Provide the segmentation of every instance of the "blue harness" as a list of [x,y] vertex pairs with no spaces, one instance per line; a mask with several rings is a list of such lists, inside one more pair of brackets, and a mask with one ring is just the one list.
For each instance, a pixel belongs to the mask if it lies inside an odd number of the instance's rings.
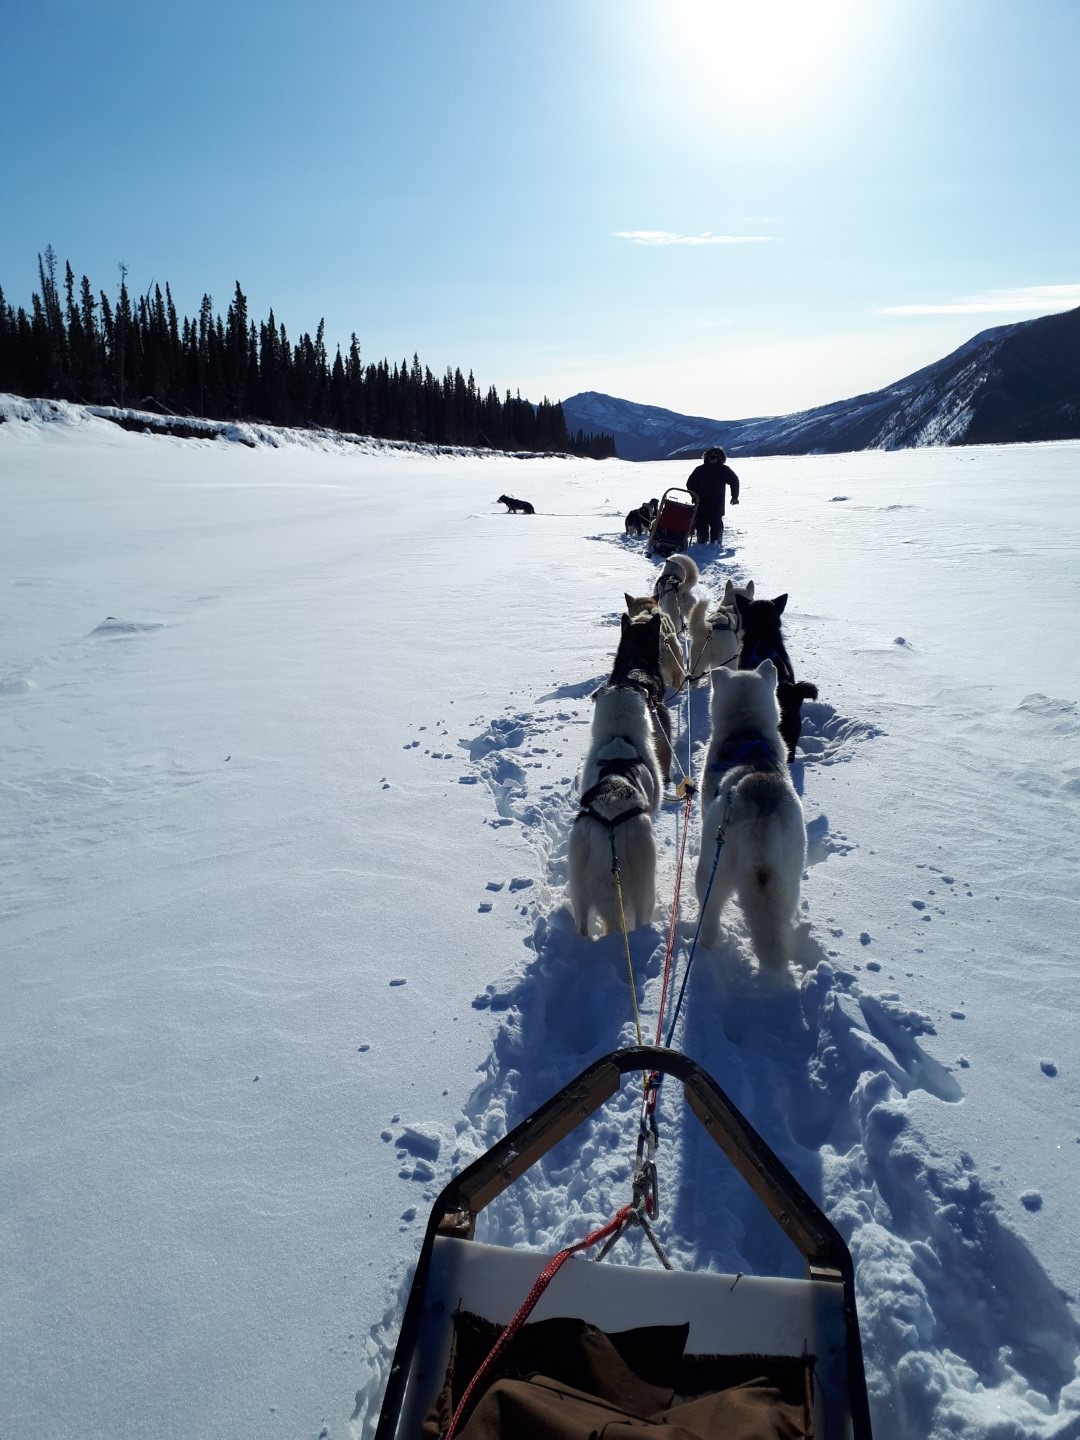
[[745,766],[760,772],[774,771],[779,772],[784,768],[777,756],[776,748],[765,736],[752,732],[736,732],[722,746],[710,767],[710,772],[721,774],[739,766]]
[[788,683],[794,683],[794,673],[790,662],[782,651],[777,650],[771,642],[763,638],[758,640],[740,655],[739,669],[744,670],[756,669],[764,660],[772,660],[777,669],[779,680]]

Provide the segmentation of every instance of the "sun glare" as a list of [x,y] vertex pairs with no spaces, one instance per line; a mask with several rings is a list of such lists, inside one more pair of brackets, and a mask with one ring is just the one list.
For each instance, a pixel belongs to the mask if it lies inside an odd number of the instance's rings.
[[850,55],[852,35],[858,24],[855,0],[675,0],[670,0],[656,13],[659,21],[658,50],[671,70],[671,87],[683,106],[702,111],[734,110],[759,122],[770,120],[790,122],[799,110],[828,104],[830,89]]

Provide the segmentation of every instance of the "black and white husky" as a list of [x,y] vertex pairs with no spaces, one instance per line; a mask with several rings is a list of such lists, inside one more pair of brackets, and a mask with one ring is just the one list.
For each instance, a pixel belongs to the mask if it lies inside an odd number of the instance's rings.
[[789,764],[794,761],[802,724],[801,709],[804,699],[818,699],[818,688],[813,682],[796,680],[794,670],[783,639],[780,621],[789,596],[785,593],[772,600],[735,597],[742,622],[742,635],[738,666],[740,670],[754,669],[763,659],[771,659],[776,666],[778,674],[777,692],[780,710],[780,731],[786,745]]
[[719,940],[721,910],[733,894],[738,897],[760,965],[774,969],[785,967],[792,958],[801,880],[806,858],[806,828],[801,804],[789,777],[785,744],[780,734],[776,666],[768,659],[751,671],[715,670],[712,676],[711,737],[700,781],[703,812],[701,849],[696,874],[696,891],[702,911],[700,941],[713,949]]
[[[609,684],[596,693],[590,745],[582,769],[580,807],[569,837],[567,895],[577,929],[584,936],[595,937],[620,931],[624,915],[627,931],[650,922],[655,908],[657,852],[652,818],[663,797],[663,782],[653,740],[654,727],[645,693],[637,686]],[[613,867],[613,848],[622,892],[622,915]]]
[[670,712],[665,701],[665,682],[661,654],[665,618],[658,608],[654,613],[634,619],[628,614],[622,614],[620,637],[608,682],[610,686],[635,686],[644,692],[653,724],[653,741],[665,784],[670,779],[673,756],[671,741],[672,725]]

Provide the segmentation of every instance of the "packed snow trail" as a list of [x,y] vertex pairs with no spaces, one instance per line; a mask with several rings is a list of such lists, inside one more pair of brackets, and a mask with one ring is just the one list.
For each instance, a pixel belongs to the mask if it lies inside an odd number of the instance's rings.
[[[1068,1306],[1022,1242],[1006,1228],[970,1154],[943,1159],[920,1130],[920,1098],[950,1105],[964,1099],[958,1076],[919,1044],[935,1027],[895,991],[866,993],[843,958],[851,943],[824,915],[813,918],[804,892],[795,974],[778,983],[758,970],[736,905],[728,906],[720,952],[697,952],[674,1045],[703,1065],[840,1229],[852,1250],[875,1435],[881,1440],[955,1436],[1080,1436],[1077,1333]],[[579,936],[562,898],[569,827],[576,812],[575,774],[590,723],[588,697],[607,675],[602,665],[594,676],[485,723],[479,734],[462,742],[503,823],[518,825],[532,837],[539,865],[535,885],[516,880],[531,926],[531,961],[522,976],[489,982],[472,1003],[504,1014],[482,1082],[465,1104],[450,1169],[467,1165],[596,1058],[637,1041],[622,936],[591,942]],[[677,1268],[801,1276],[804,1262],[682,1102],[676,1083],[667,1081],[659,1105],[660,1217],[656,1232]],[[482,1212],[476,1235],[489,1243],[556,1251],[604,1222],[629,1198],[641,1095],[628,1080],[617,1095]],[[627,937],[646,1042],[652,1042],[659,1000],[682,806],[665,805],[656,822],[660,850],[657,916]],[[819,702],[807,702],[793,780],[802,796],[816,766],[869,763],[880,728]],[[674,706],[675,783],[687,764],[687,732],[692,736],[692,774],[708,741],[708,686],[703,684]],[[856,843],[807,803],[808,866],[842,864]],[[392,1305],[372,1336],[369,1401],[380,1391],[401,1308]],[[684,879],[673,988],[677,992],[695,929],[697,908],[690,870]],[[705,563],[698,592],[718,601],[725,579],[750,580],[729,554]],[[619,1242],[607,1263],[656,1264],[646,1238],[637,1230]],[[928,894],[958,896],[968,884],[927,864]],[[597,636],[614,652],[620,612],[611,611]],[[687,865],[697,851],[701,821],[694,806]],[[1001,1394],[1012,1419],[993,1428]],[[872,943],[869,918],[856,943],[864,952]]]
[[[628,505],[685,478],[685,467],[530,461],[535,517],[503,519],[494,497],[525,488],[520,461],[338,446],[309,431],[243,443],[133,435],[73,407],[0,400],[3,485],[0,723],[4,732],[0,1109],[13,1180],[2,1236],[0,1409],[22,1431],[248,1435],[361,1431],[378,1396],[428,1207],[453,1170],[633,1030],[621,947],[579,942],[564,911],[565,844],[594,689],[611,663],[623,590],[642,594],[657,569],[617,534]],[[1074,835],[1080,806],[1077,621],[1077,444],[748,461],[731,573],[791,597],[788,648],[819,691],[794,769],[811,838],[798,962],[786,987],[763,989],[733,907],[723,948],[697,956],[676,1044],[707,1066],[841,1225],[855,1254],[878,1440],[1039,1440],[1076,1434],[1079,1158],[1074,1031],[1080,992]],[[791,1264],[770,1227],[674,1100],[660,1101],[662,1224],[685,1264]],[[580,1231],[624,1199],[636,1133],[633,1086],[487,1216],[492,1233],[535,1243]],[[659,1000],[664,910],[631,940],[647,1031]],[[658,818],[665,904],[674,872],[676,811]],[[705,692],[689,705],[694,745],[704,744]],[[680,936],[680,965],[696,908],[688,895]],[[706,570],[714,597],[729,570]]]

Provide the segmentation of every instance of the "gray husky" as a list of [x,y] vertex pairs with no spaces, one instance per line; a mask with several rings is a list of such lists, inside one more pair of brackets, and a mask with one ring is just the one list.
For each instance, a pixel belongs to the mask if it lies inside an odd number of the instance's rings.
[[[801,880],[806,858],[806,831],[802,807],[788,774],[785,744],[780,734],[776,666],[768,659],[751,671],[714,670],[712,677],[711,738],[700,780],[703,812],[701,849],[696,874],[697,897],[703,908],[700,943],[712,949],[718,943],[722,908],[733,894],[738,897],[760,965],[779,970],[792,960]],[[714,862],[717,868],[709,889]]]
[[[591,740],[582,771],[580,808],[569,837],[567,895],[579,934],[589,937],[620,931],[623,915],[628,931],[651,921],[655,907],[656,845],[652,817],[663,797],[663,783],[654,745],[654,729],[646,695],[639,686],[611,684],[596,692]],[[618,861],[622,912],[613,869],[613,848]]]

